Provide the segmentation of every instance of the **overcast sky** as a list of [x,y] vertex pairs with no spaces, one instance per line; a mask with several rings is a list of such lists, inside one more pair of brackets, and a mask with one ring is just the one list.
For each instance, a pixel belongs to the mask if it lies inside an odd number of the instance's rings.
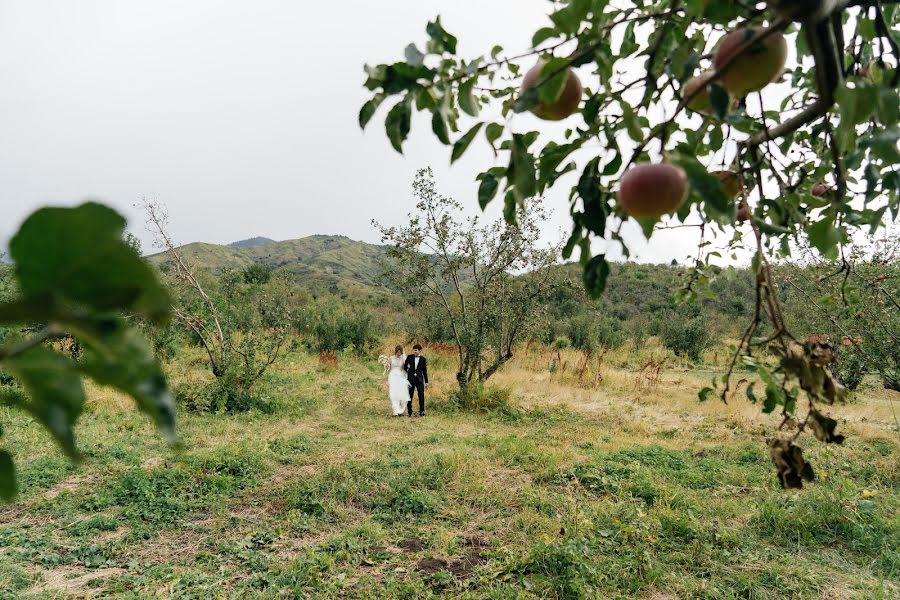
[[[425,42],[424,24],[439,13],[446,28],[460,38],[459,52],[468,57],[488,52],[496,42],[511,50],[527,49],[532,31],[546,23],[546,0],[409,0],[322,2],[262,0],[0,0],[0,233],[4,241],[30,211],[44,204],[73,204],[92,197],[123,211],[148,251],[150,237],[132,206],[141,196],[155,194],[169,207],[174,237],[180,242],[201,241],[224,243],[258,235],[284,240],[320,233],[344,235],[369,242],[380,241],[370,222],[400,223],[414,204],[410,191],[414,170],[430,164],[435,170],[440,190],[463,201],[475,213],[475,175],[495,160],[482,137],[456,165],[449,167],[449,151],[433,137],[426,119],[416,120],[403,157],[392,151],[383,130],[384,106],[364,134],[357,126],[357,110],[365,98],[363,64],[398,60],[407,42]],[[695,244],[694,230],[675,230],[656,235],[652,245],[637,244],[639,260],[662,262],[685,258]],[[568,185],[557,185],[545,199],[557,213],[545,232],[548,240],[568,229]],[[539,127],[532,115],[518,115],[513,124],[521,129]],[[642,239],[634,229],[628,239]]]

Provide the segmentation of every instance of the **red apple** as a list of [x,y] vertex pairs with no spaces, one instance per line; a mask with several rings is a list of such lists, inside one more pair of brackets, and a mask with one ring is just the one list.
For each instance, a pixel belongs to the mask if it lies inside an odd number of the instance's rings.
[[[787,56],[787,44],[782,32],[776,32],[769,35],[764,40],[754,42],[730,63],[727,69],[720,77],[723,86],[732,94],[739,97],[761,89],[781,76]],[[721,41],[714,57],[715,70],[720,70],[750,40],[761,35],[767,30],[763,27],[743,27],[727,34]]]
[[736,219],[738,223],[743,223],[751,219],[751,214],[749,206],[745,200],[740,200],[737,206],[737,210]]
[[[529,110],[541,119],[555,121],[564,119],[576,112],[581,101],[583,90],[582,85],[577,75],[569,67],[565,86],[561,95],[555,102],[548,104],[539,102]],[[539,61],[525,74],[520,92],[523,93],[542,82],[541,72],[544,65],[544,61]]]
[[643,163],[630,168],[620,180],[618,196],[619,204],[626,213],[637,218],[657,218],[665,214],[672,213],[680,207],[687,197],[689,188],[687,175],[681,168],[668,164],[655,164]]
[[813,185],[810,191],[811,194],[816,197],[822,197],[826,195],[832,188],[823,182],[818,182]]

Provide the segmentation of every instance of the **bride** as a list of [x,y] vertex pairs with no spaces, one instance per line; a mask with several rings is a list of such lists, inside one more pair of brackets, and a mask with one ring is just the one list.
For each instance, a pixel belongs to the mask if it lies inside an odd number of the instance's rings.
[[402,415],[406,408],[407,404],[410,400],[409,395],[409,384],[406,372],[404,371],[405,357],[402,346],[397,345],[395,349],[394,355],[390,357],[384,356],[379,357],[380,361],[385,368],[385,373],[388,373],[388,394],[392,409],[393,416],[398,417]]

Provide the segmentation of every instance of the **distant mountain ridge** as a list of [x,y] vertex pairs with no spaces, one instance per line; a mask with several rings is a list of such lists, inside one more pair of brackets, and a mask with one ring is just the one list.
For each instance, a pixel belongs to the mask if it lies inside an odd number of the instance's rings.
[[275,243],[275,240],[266,237],[259,236],[230,243],[229,246],[239,248],[243,248],[259,246]]
[[[256,263],[293,274],[298,280],[308,284],[318,284],[333,291],[374,287],[378,285],[382,270],[381,261],[386,251],[386,247],[357,241],[341,235],[314,235],[294,240],[276,241],[260,237],[224,245],[196,242],[179,247],[182,254],[191,264],[216,272],[226,268],[239,269]],[[166,262],[166,252],[147,257],[157,265]]]

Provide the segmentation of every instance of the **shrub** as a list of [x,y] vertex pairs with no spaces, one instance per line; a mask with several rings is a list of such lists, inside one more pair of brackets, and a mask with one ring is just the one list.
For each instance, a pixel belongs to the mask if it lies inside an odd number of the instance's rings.
[[650,322],[644,317],[630,319],[626,324],[626,336],[630,341],[632,349],[636,351],[640,349],[646,342],[650,334]]
[[596,347],[598,343],[595,326],[595,320],[591,314],[583,313],[569,320],[567,330],[567,337],[571,342],[572,347],[582,350],[592,350]]
[[562,336],[556,339],[553,343],[553,346],[558,349],[565,349],[571,346],[572,344],[570,340],[566,337]]
[[567,331],[572,347],[587,351],[594,350],[600,347],[607,348],[614,348],[623,344],[625,340],[625,335],[620,321],[608,315],[600,315],[596,313],[583,313],[569,320]]
[[277,404],[270,398],[252,390],[252,386],[243,384],[238,377],[226,375],[210,382],[198,384],[194,383],[183,383],[176,386],[174,392],[177,402],[187,411],[197,413],[217,413],[224,412],[231,413],[246,412],[255,409],[265,413],[273,413]]
[[[171,360],[175,357],[179,348],[185,341],[186,337],[182,327],[175,322],[170,323],[164,326],[154,325],[145,322],[141,322],[140,327],[143,334],[151,344],[155,353],[160,360]],[[194,334],[188,338],[193,343],[199,345],[199,339]]]
[[708,348],[711,342],[711,338],[706,321],[702,315],[687,317],[678,313],[671,313],[659,322],[659,334],[662,342],[665,347],[680,356],[684,356],[695,362],[700,361],[704,350]]
[[839,350],[837,358],[837,362],[834,366],[835,374],[848,390],[855,391],[861,383],[864,376],[866,368],[864,354],[855,346],[850,346]]
[[379,337],[376,331],[374,318],[367,310],[339,310],[320,306],[317,313],[311,318],[308,328],[314,339],[314,349],[319,352],[337,353],[351,347],[358,353],[365,353],[376,345]]
[[255,263],[244,268],[241,273],[241,276],[244,282],[248,284],[266,284],[271,280],[273,273],[273,269],[267,265],[259,263]]
[[595,329],[597,342],[600,347],[609,348],[616,348],[621,346],[626,340],[626,334],[620,321],[608,315],[604,315],[595,321],[594,327]]
[[458,389],[451,394],[451,399],[460,409],[472,411],[486,411],[502,409],[510,406],[511,388],[496,386],[486,387],[482,381],[472,381],[463,389]]

